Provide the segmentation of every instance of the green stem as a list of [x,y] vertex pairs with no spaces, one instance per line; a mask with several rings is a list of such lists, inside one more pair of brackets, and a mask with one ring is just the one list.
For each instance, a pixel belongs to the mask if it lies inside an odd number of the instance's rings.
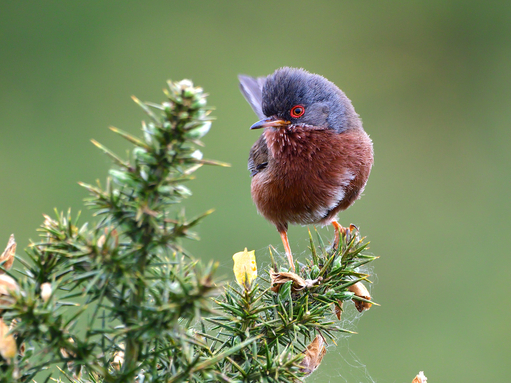
[[[123,381],[127,382],[131,382],[138,368],[140,351],[143,346],[143,342],[137,335],[127,330],[125,348],[125,358],[123,368]],[[145,285],[142,278],[138,278],[136,285],[136,289],[130,297],[129,314],[124,317],[124,326],[129,329],[130,322],[142,320],[139,309],[145,300]],[[147,263],[148,248],[154,235],[149,225],[144,228],[145,234],[142,241],[143,245],[140,250],[136,267],[137,271],[134,275],[141,274],[139,275],[144,276]]]

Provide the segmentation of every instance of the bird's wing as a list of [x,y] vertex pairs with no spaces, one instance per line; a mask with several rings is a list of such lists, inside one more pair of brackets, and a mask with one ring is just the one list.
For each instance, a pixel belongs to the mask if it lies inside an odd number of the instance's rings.
[[256,78],[244,75],[239,75],[240,89],[242,93],[247,101],[251,106],[259,118],[262,119],[266,117],[262,110],[262,89],[266,81],[266,77],[258,77]]
[[252,147],[250,151],[248,162],[248,168],[252,176],[254,176],[267,167],[268,163],[268,149],[266,141],[263,133]]

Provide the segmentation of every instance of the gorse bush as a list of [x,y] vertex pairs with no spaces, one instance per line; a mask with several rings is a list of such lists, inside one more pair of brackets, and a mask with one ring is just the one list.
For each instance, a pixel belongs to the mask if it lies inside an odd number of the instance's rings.
[[215,263],[204,265],[182,248],[182,238],[195,239],[194,227],[209,213],[187,220],[178,204],[192,193],[185,185],[200,166],[226,164],[202,158],[200,139],[210,130],[211,122],[204,92],[187,80],[179,82],[169,82],[165,102],[158,104],[137,102],[149,116],[149,122],[143,123],[141,139],[116,128],[111,129],[134,145],[129,158],[123,159],[96,142],[92,141],[113,160],[114,165],[104,186],[81,184],[91,193],[86,203],[94,212],[97,220],[95,224],[80,223],[78,215],[60,212],[45,217],[38,242],[31,243],[15,268],[11,268],[16,246],[13,237],[0,260],[3,264],[0,280],[0,328],[1,382],[42,382],[51,378],[79,382],[299,382],[319,367],[328,342],[335,340],[343,330],[339,322],[344,302],[354,301],[360,311],[371,307],[371,298],[361,282],[368,277],[359,268],[376,257],[366,254],[367,245],[354,227],[347,230],[338,249],[328,249],[319,238],[317,246],[310,237],[310,258],[294,273],[277,264],[270,251],[272,268],[258,273],[254,253],[245,251],[235,255],[235,282],[223,285],[214,282]]

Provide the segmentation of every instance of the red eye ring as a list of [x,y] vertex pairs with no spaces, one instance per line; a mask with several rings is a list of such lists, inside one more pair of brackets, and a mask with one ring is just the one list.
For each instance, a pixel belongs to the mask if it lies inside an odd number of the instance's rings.
[[305,107],[302,105],[295,105],[295,106],[291,108],[290,113],[291,117],[296,118],[302,117],[305,112]]

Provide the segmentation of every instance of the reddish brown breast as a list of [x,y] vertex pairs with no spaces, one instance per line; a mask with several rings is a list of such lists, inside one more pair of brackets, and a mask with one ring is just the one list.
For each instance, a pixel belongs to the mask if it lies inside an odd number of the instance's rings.
[[251,190],[253,199],[259,212],[267,219],[276,225],[279,230],[287,229],[287,223],[298,224],[326,224],[331,222],[339,211],[348,208],[360,195],[367,181],[373,161],[372,142],[362,129],[351,129],[340,134],[330,129],[318,129],[312,130],[294,126],[289,128],[266,128],[264,133],[268,147],[269,155],[267,168],[253,177]]

